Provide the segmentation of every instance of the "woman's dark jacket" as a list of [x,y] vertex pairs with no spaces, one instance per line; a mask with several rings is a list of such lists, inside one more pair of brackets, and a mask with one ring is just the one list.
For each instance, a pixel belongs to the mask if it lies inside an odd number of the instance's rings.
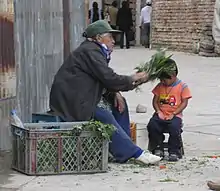
[[133,25],[132,17],[132,13],[130,8],[123,7],[119,9],[117,16],[117,20],[116,22],[118,27],[119,25],[119,30],[125,31],[129,31]]
[[114,92],[119,91],[125,91],[132,90],[134,87],[132,83],[132,78],[129,76],[119,75],[114,72],[108,65],[107,59],[105,54],[104,54],[100,45],[94,42],[89,41],[85,40],[75,51],[72,52],[56,74],[52,86],[50,94],[50,109],[66,121],[84,121],[92,119],[97,105],[101,98],[104,88]]

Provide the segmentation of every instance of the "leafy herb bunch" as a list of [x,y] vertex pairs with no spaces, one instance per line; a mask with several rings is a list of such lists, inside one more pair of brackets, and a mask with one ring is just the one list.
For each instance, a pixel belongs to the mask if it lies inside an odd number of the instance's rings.
[[166,49],[158,49],[156,53],[152,56],[150,61],[147,62],[136,67],[135,70],[137,70],[137,72],[146,72],[148,75],[148,81],[152,81],[152,82],[160,78],[161,74],[164,73],[169,74],[167,75],[172,75],[173,73],[176,69],[176,64],[175,64],[168,62],[172,56],[173,55],[166,56]]
[[107,124],[102,123],[102,122],[92,120],[88,122],[83,124],[82,125],[78,127],[74,127],[73,130],[73,132],[79,131],[77,132],[80,133],[83,131],[90,131],[94,133],[99,137],[107,140],[110,141],[113,134],[116,130],[116,129],[113,125]]

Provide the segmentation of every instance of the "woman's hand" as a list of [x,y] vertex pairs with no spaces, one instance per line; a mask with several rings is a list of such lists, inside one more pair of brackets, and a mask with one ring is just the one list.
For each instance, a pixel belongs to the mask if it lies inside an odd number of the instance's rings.
[[148,74],[145,72],[144,71],[144,75],[141,79],[141,82],[144,83],[148,82],[148,78],[149,78]]
[[116,93],[114,100],[114,105],[118,110],[120,113],[124,112],[125,108],[125,102],[123,97],[120,93]]
[[143,83],[146,83],[148,80],[148,76],[146,72],[139,72],[137,73],[132,76],[134,83],[134,85],[139,85]]

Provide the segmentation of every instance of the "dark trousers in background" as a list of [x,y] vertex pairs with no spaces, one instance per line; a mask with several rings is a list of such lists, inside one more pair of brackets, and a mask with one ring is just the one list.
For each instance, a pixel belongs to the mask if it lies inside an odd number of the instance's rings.
[[129,30],[127,31],[122,31],[120,35],[121,35],[120,38],[120,48],[124,48],[124,36],[125,34],[126,42],[126,48],[130,48],[129,35]]
[[[117,44],[117,34],[113,33],[112,35],[115,41],[115,44]],[[111,25],[111,28],[115,30],[117,30],[117,26],[113,25]]]
[[150,44],[150,23],[144,23],[143,26],[143,33],[141,34],[143,34],[142,38],[143,36],[142,41],[143,39],[143,43],[145,47],[145,48],[149,48]]
[[165,129],[167,129],[169,133],[168,148],[169,154],[180,154],[181,141],[182,125],[182,119],[178,117],[175,116],[173,119],[168,121],[160,119],[157,114],[154,114],[152,118],[150,120],[147,127],[149,134],[149,141],[151,144],[153,150],[158,149],[163,149],[163,141],[164,137],[163,133]]

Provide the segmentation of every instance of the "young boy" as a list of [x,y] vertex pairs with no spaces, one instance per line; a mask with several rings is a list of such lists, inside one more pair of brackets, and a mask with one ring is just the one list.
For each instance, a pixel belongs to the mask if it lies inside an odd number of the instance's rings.
[[163,142],[164,136],[163,134],[164,128],[168,129],[169,135],[168,147],[169,157],[169,161],[177,161],[182,157],[180,152],[181,142],[180,138],[182,131],[181,126],[182,128],[182,111],[186,108],[188,104],[188,100],[192,97],[189,89],[187,85],[183,82],[177,78],[178,69],[174,60],[170,59],[167,62],[167,64],[173,64],[175,69],[173,72],[169,73],[163,72],[160,77],[160,82],[152,91],[154,95],[153,100],[153,107],[155,112],[149,122],[148,126],[147,126],[149,134],[149,138],[153,152],[156,155],[163,157],[164,153],[163,152]]

